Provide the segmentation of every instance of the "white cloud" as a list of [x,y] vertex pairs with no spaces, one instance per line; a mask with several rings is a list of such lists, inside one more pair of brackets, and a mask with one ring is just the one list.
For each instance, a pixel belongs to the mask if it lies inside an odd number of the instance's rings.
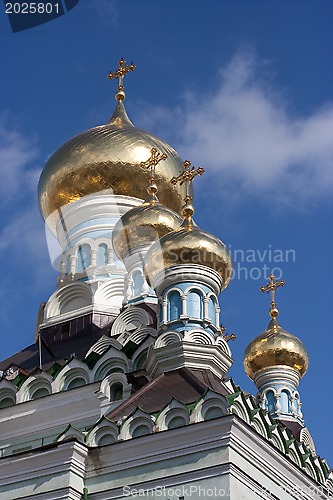
[[38,158],[38,150],[36,146],[36,140],[26,137],[9,125],[10,120],[0,115],[0,204],[1,208],[0,227],[0,253],[8,274],[12,276],[16,276],[29,274],[29,282],[42,287],[45,275],[52,271],[46,244],[44,226],[38,210],[36,199],[36,188],[40,171],[34,167],[33,162]]
[[[256,59],[248,54],[238,54],[220,73],[218,84],[215,90],[203,92],[193,92],[185,94],[181,107],[173,110],[158,108],[157,113],[159,121],[163,117],[163,123],[169,124],[174,120],[173,129],[177,128],[177,136],[173,137],[165,131],[157,130],[158,135],[173,139],[173,144],[183,157],[192,160],[195,165],[203,165],[223,186],[236,189],[237,197],[260,195],[268,200],[274,195],[276,200],[288,204],[296,202],[314,201],[333,192],[333,106],[330,102],[307,116],[296,116],[289,110],[284,98],[272,87],[271,83],[261,79]],[[154,111],[148,108],[142,117],[144,122],[152,126],[152,118]]]
[[29,281],[39,288],[45,286],[45,277],[52,274],[52,266],[50,261],[43,223],[36,203],[32,203],[31,206],[27,206],[18,210],[2,226],[0,233],[0,251],[2,258],[6,263],[6,271],[10,273],[14,276],[24,275],[29,277]]
[[37,158],[38,152],[34,139],[29,139],[25,137],[20,133],[10,128],[7,120],[0,116],[0,191],[1,205],[12,200],[26,195],[27,191],[31,191],[33,187],[35,188],[39,173],[37,169],[31,167],[31,162]]

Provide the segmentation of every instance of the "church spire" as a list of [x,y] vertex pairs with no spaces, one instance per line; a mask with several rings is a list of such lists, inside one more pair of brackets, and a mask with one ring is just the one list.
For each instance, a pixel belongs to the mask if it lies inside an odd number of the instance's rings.
[[260,288],[261,293],[270,293],[271,297],[270,312],[271,320],[266,330],[252,341],[245,350],[244,357],[244,367],[247,374],[255,383],[258,389],[257,397],[263,408],[268,410],[273,416],[282,420],[293,420],[303,425],[300,397],[298,391],[299,381],[307,370],[309,360],[307,351],[300,339],[283,329],[276,319],[279,313],[276,306],[275,295],[276,290],[286,284],[283,280],[277,281],[272,273],[268,283]]

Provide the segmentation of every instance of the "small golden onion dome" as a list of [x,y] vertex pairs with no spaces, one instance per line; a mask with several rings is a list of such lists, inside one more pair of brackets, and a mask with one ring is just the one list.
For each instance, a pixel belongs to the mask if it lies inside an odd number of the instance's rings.
[[149,172],[140,167],[140,163],[149,157],[152,146],[162,153],[167,153],[167,159],[156,167],[155,178],[161,190],[160,202],[175,211],[180,213],[183,202],[183,189],[178,185],[172,185],[169,180],[183,171],[183,162],[175,150],[166,143],[154,136],[133,126],[126,113],[123,102],[118,102],[115,112],[107,124],[95,127],[76,136],[68,141],[52,154],[45,166],[39,181],[39,200],[41,213],[52,229],[54,229],[55,215],[60,208],[67,204],[77,200],[84,196],[102,191],[144,199],[149,178]]
[[115,226],[113,232],[113,246],[118,258],[122,260],[127,252],[142,247],[150,246],[157,240],[168,233],[176,230],[182,224],[182,218],[172,210],[159,202],[156,196],[149,198],[141,205],[130,210],[122,216]]
[[188,264],[205,266],[217,271],[222,278],[223,282],[222,289],[226,288],[230,281],[232,272],[232,264],[230,255],[224,243],[216,237],[202,230],[194,225],[189,228],[185,223],[178,230],[164,236],[152,246],[146,255],[144,263],[145,273],[148,283],[152,284],[154,279],[160,271],[176,265]]
[[265,331],[254,339],[248,346],[245,352],[243,361],[245,370],[248,376],[253,379],[256,373],[263,369],[276,366],[287,366],[293,368],[298,371],[301,377],[305,374],[308,368],[309,358],[307,351],[300,339],[284,330],[279,324],[275,316],[273,318]]

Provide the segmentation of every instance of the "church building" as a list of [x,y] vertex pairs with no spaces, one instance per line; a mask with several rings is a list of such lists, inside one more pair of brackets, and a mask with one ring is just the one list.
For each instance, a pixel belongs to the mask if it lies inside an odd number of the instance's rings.
[[308,367],[309,356],[301,340],[285,330],[279,323],[276,293],[284,284],[272,275],[261,290],[271,295],[267,330],[249,342],[244,354],[244,369],[256,386],[255,395],[244,392],[228,374],[233,363],[231,347],[233,337],[221,326],[219,296],[231,281],[233,266],[226,244],[194,223],[195,198],[192,185],[205,171],[183,160],[173,148],[162,140],[134,126],[125,110],[124,77],[136,68],[121,59],[117,70],[107,77],[118,80],[115,112],[106,124],[89,129],[70,139],[51,155],[42,172],[39,183],[39,205],[45,222],[61,246],[58,283],[54,292],[38,311],[35,335],[29,346],[0,363],[0,500],[102,500],[130,498],[181,500],[210,498],[231,500],[280,499],[314,500],[333,498],[333,475],[326,461],[318,455],[311,435],[304,422],[299,384]]

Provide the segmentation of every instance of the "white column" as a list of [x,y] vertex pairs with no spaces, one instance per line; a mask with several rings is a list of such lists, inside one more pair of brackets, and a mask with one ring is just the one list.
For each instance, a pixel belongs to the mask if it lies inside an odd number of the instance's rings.
[[95,249],[91,249],[91,267],[94,268],[96,267],[97,263],[97,250]]
[[70,258],[70,272],[72,276],[73,278],[76,272],[77,256],[75,255],[71,255]]

